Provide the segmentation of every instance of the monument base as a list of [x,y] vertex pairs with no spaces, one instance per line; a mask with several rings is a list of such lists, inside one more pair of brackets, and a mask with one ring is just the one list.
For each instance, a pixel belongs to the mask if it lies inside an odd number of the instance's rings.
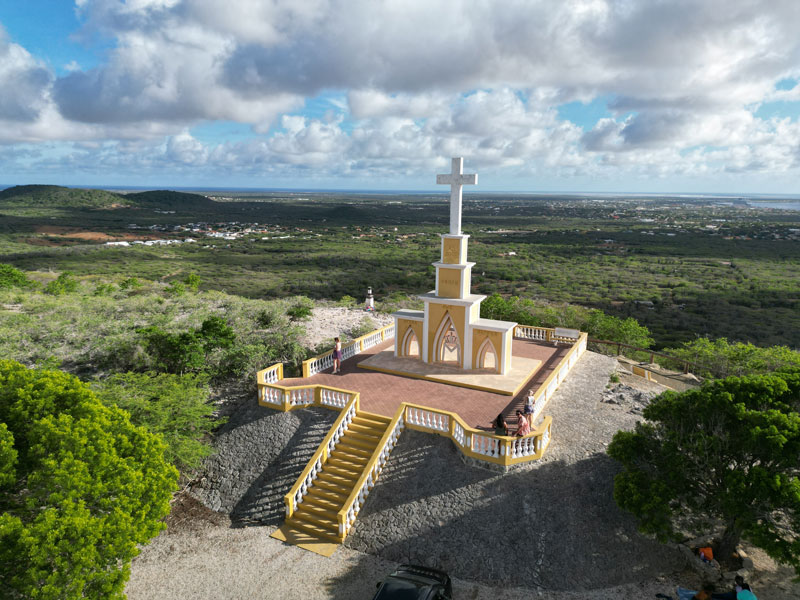
[[359,363],[357,367],[391,374],[427,380],[439,383],[512,396],[516,395],[541,367],[542,361],[536,359],[513,356],[511,367],[506,375],[480,370],[466,370],[440,363],[429,364],[412,358],[395,357],[392,349],[387,349]]

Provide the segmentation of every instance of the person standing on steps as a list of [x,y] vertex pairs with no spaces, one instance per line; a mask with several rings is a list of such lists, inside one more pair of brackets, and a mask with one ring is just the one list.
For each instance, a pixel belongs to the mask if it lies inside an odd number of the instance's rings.
[[338,337],[334,338],[335,343],[333,351],[333,369],[332,374],[341,373],[342,349],[340,338]]
[[529,421],[527,416],[520,410],[516,410],[517,422],[518,427],[516,432],[516,436],[521,437],[530,434],[531,430]]

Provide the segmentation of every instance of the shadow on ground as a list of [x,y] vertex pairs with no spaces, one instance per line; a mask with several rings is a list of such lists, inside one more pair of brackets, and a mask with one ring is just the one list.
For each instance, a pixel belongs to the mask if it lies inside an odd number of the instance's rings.
[[640,581],[680,569],[685,561],[676,550],[639,535],[632,517],[618,509],[612,497],[613,477],[618,469],[616,462],[600,453],[571,465],[559,460],[503,475],[463,465],[452,443],[439,437],[409,430],[403,434],[375,488],[370,495],[345,545],[392,561],[424,564],[442,569],[455,577],[489,583],[502,581],[505,586],[541,587],[553,590],[593,589]]

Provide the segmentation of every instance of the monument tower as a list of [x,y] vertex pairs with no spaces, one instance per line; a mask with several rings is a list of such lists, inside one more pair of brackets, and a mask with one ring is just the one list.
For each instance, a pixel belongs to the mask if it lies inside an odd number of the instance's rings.
[[417,358],[426,363],[440,363],[465,370],[481,370],[506,375],[511,368],[513,334],[516,323],[480,318],[480,304],[487,296],[471,294],[471,270],[475,263],[467,262],[468,236],[461,233],[462,185],[477,185],[477,174],[463,174],[463,158],[452,158],[452,168],[449,174],[437,175],[437,184],[449,184],[451,188],[449,234],[442,234],[440,260],[432,264],[436,270],[435,289],[418,297],[424,302],[424,310],[402,310],[393,314],[395,321],[395,341],[394,356],[401,358]]

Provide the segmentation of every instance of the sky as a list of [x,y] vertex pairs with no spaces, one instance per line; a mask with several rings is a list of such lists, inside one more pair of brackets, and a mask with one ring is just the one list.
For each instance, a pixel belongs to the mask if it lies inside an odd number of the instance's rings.
[[435,190],[435,174],[448,172],[451,156],[464,156],[465,171],[479,173],[478,191],[800,194],[800,0],[81,0],[0,0],[0,184],[46,183],[95,186]]

